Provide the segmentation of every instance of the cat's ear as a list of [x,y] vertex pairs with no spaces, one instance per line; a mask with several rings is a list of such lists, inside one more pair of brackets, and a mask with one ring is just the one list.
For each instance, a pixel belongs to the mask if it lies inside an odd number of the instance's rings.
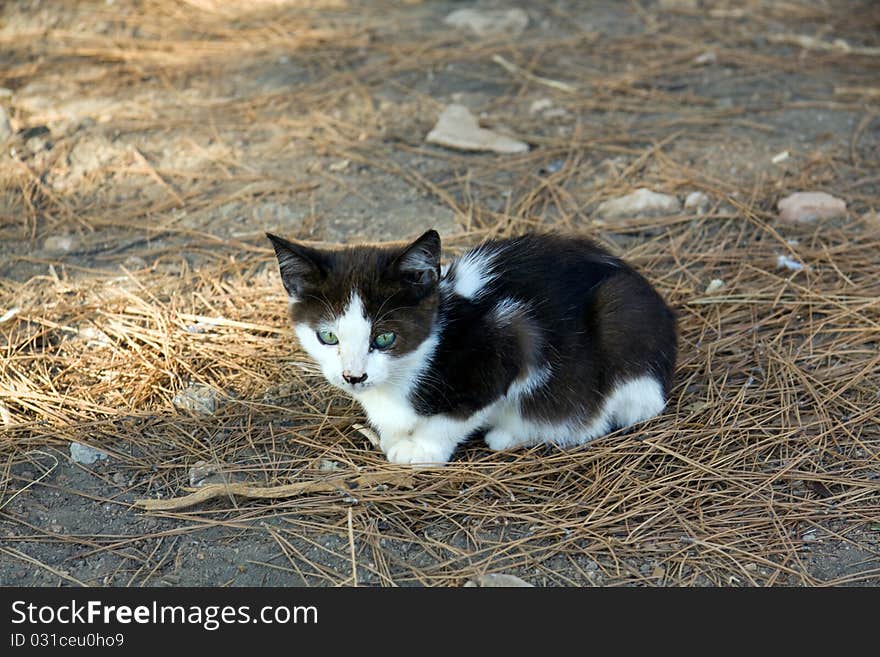
[[289,241],[269,233],[266,233],[267,238],[271,241],[279,264],[282,282],[289,295],[293,297],[300,296],[304,288],[316,284],[326,275],[327,263],[325,256],[320,252],[304,245]]
[[440,275],[440,260],[441,244],[440,237],[436,230],[431,229],[426,232],[405,249],[401,255],[397,257],[393,264],[395,273],[411,283],[423,287],[432,287],[438,282]]

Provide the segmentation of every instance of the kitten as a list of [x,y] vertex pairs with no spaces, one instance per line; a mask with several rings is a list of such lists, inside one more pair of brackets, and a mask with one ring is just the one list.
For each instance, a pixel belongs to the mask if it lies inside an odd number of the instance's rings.
[[483,243],[452,262],[441,274],[439,233],[431,229],[409,245],[350,246],[336,250],[319,250],[267,234],[275,249],[295,331],[303,348],[320,366],[327,380],[358,400],[380,436],[380,447],[392,463],[447,463],[458,445],[476,431],[484,430],[486,444],[494,451],[546,442],[565,446],[580,444],[609,432],[650,418],[664,411],[677,354],[674,314],[646,280],[626,264],[584,238],[534,234]]

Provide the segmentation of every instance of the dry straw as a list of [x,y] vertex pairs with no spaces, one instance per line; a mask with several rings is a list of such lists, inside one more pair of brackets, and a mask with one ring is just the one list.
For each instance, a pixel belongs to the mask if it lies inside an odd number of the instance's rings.
[[[156,1],[127,20],[151,38],[120,39],[67,30],[1,36],[0,44],[17,58],[0,82],[58,74],[67,58],[89,61],[105,73],[92,84],[116,100],[113,128],[129,134],[183,130],[194,145],[233,133],[253,135],[255,148],[246,159],[232,147],[211,149],[200,168],[163,167],[147,148],[120,155],[117,170],[90,174],[75,193],[56,193],[27,165],[11,160],[2,163],[3,193],[17,216],[2,234],[9,239],[38,238],[69,230],[98,237],[64,260],[38,253],[12,258],[35,275],[0,278],[0,310],[20,309],[0,325],[1,501],[8,501],[25,483],[15,473],[35,452],[82,440],[102,447],[129,481],[112,504],[148,498],[153,512],[176,520],[173,529],[130,536],[54,536],[28,522],[21,509],[33,487],[2,507],[1,516],[22,529],[4,550],[15,558],[15,540],[64,541],[83,556],[109,550],[129,561],[129,584],[154,583],[180,536],[211,526],[272,537],[282,559],[272,564],[314,584],[459,585],[476,573],[512,571],[535,583],[757,584],[877,583],[880,505],[880,295],[878,226],[856,212],[878,207],[875,152],[860,144],[873,119],[860,120],[844,156],[801,153],[781,188],[767,175],[733,179],[692,163],[722,126],[771,135],[773,107],[726,106],[657,83],[692,74],[694,58],[709,49],[746,79],[797,68],[779,49],[742,49],[743,28],[781,19],[772,3],[750,3],[746,18],[715,16],[687,39],[665,31],[613,38],[594,32],[483,41],[442,34],[426,39],[370,38],[370,29],[383,30],[378,13],[355,17],[344,8],[286,10],[273,3],[251,13],[233,3]],[[336,183],[358,196],[357,183],[332,171],[281,173],[276,163],[295,141],[296,156],[364,164],[411,185],[452,210],[462,230],[446,244],[450,253],[486,237],[510,235],[539,227],[592,234],[644,271],[678,310],[682,345],[677,380],[666,414],[641,426],[569,451],[543,447],[495,455],[479,444],[468,445],[447,468],[412,473],[390,465],[354,425],[364,419],[356,407],[328,387],[292,341],[273,255],[257,234],[218,238],[210,227],[218,208],[273,199],[302,207],[321,184]],[[461,155],[423,147],[421,138],[440,105],[413,87],[424,71],[439,69],[451,58],[474,79],[499,86],[490,113],[535,146],[529,154],[506,158]],[[123,98],[131,80],[157,79],[171,91],[208,70],[233,70],[239,60],[266,67],[283,53],[307,73],[282,89],[238,96]],[[681,194],[700,189],[715,199],[708,213],[603,223],[590,214],[599,202],[643,185]],[[853,210],[846,220],[813,226],[779,226],[772,205],[783,191],[811,187],[818,178],[841,186]],[[840,88],[863,89],[878,60],[836,48],[810,53],[814,72],[844,67]],[[532,97],[544,94],[579,120],[566,133],[546,128],[537,117],[507,109]],[[871,563],[824,577],[810,563],[817,545],[857,548]],[[790,102],[801,109],[823,107],[876,118],[868,92]],[[208,416],[176,408],[174,397],[197,383],[216,391],[216,410]],[[221,480],[198,490],[185,508],[171,509],[169,498],[188,494],[190,469],[203,460]],[[825,10],[786,2],[787,21],[826,19]],[[103,192],[100,181],[141,186],[148,192],[123,199]],[[385,115],[370,98],[380,90],[411,99]],[[776,268],[779,254],[806,265],[800,272]],[[299,237],[333,216],[306,216]],[[602,57],[633,62],[601,73]],[[150,553],[127,550],[146,538],[154,543]],[[574,57],[585,64],[577,69],[553,64]],[[704,294],[712,279],[723,279],[724,288]],[[414,17],[394,34],[425,25]],[[49,108],[29,121],[53,121]],[[73,147],[62,140],[55,163]],[[119,268],[131,254],[145,259]],[[648,104],[653,116],[635,122]]]

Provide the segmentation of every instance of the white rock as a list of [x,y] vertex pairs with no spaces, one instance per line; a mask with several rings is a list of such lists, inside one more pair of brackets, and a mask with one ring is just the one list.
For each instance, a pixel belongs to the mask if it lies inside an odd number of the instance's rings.
[[528,144],[506,136],[480,127],[477,120],[467,108],[461,105],[453,104],[447,106],[440,115],[436,124],[427,137],[425,141],[450,148],[468,151],[488,151],[506,154],[527,152],[529,148]]
[[209,415],[214,413],[217,408],[219,400],[219,393],[211,387],[200,383],[191,383],[184,389],[178,392],[174,397],[172,402],[175,407],[181,410],[185,410],[204,415]]
[[203,486],[209,483],[215,483],[210,479],[218,473],[219,467],[216,465],[207,463],[206,461],[200,460],[190,467],[189,472],[189,483],[192,488]]
[[777,268],[784,268],[793,271],[800,271],[804,269],[805,265],[784,255],[777,255]]
[[536,100],[532,102],[529,109],[529,113],[533,115],[553,107],[553,101],[548,98],[542,98]]
[[108,458],[108,454],[102,451],[77,442],[70,442],[69,449],[71,458],[74,462],[85,465],[89,465],[93,464],[99,460],[103,460]]
[[672,214],[681,210],[680,203],[676,197],[655,192],[646,188],[640,188],[630,194],[603,202],[597,207],[597,214],[609,218],[630,217],[640,215]]
[[846,211],[846,203],[842,200],[823,192],[797,192],[779,201],[778,206],[780,219],[791,222],[810,222],[820,219],[828,219],[844,215]]
[[677,11],[686,10],[698,10],[698,0],[658,0],[658,7],[662,10],[673,10]]
[[460,9],[452,12],[443,21],[448,25],[462,29],[469,29],[480,36],[499,35],[519,36],[527,28],[529,21],[528,15],[523,9],[515,8],[507,10],[494,10]]
[[0,144],[2,144],[8,140],[12,136],[13,132],[6,110],[0,105]]
[[710,50],[702,53],[693,59],[694,63],[699,65],[703,65],[712,64],[717,62],[717,52]]
[[705,290],[705,294],[709,295],[724,288],[725,282],[721,279],[712,279],[708,285]]
[[20,313],[21,308],[17,307],[12,307],[7,311],[0,316],[0,325],[5,323],[12,319]]
[[516,576],[512,575],[497,573],[481,575],[469,581],[463,586],[467,587],[533,587],[533,585]]
[[684,204],[684,209],[694,211],[698,214],[704,214],[710,205],[710,198],[703,192],[696,191],[689,194],[686,198]]
[[783,162],[790,158],[790,154],[788,150],[784,150],[777,154],[770,159],[773,164],[778,164]]
[[48,252],[53,253],[65,253],[69,252],[73,249],[75,242],[74,238],[69,235],[57,235],[48,237],[43,244],[43,249]]

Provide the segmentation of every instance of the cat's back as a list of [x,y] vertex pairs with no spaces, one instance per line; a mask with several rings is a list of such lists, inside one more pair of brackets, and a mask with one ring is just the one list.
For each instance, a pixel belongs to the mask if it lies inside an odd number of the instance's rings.
[[465,253],[451,263],[442,283],[450,291],[473,302],[489,302],[493,298],[541,299],[547,301],[555,299],[564,304],[570,295],[583,300],[584,295],[610,277],[618,275],[636,275],[629,266],[586,238],[553,234],[530,233],[519,237],[487,241]]

